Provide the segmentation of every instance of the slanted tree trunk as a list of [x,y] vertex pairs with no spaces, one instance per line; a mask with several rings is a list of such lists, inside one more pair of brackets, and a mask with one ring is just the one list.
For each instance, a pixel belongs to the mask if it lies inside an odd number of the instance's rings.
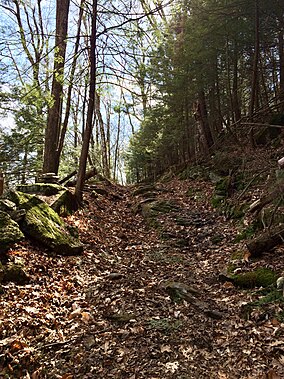
[[55,43],[54,66],[51,95],[52,95],[53,104],[48,111],[47,125],[45,133],[44,159],[43,164],[43,173],[51,172],[57,174],[58,172],[59,161],[60,155],[58,149],[58,145],[61,125],[62,111],[63,78],[64,72],[67,39],[68,20],[70,0],[57,0],[56,7],[56,32]]
[[82,203],[83,195],[82,191],[83,191],[86,170],[89,147],[92,132],[94,111],[95,107],[96,80],[96,45],[97,15],[97,0],[93,0],[92,7],[92,26],[90,40],[90,79],[89,90],[88,105],[86,123],[83,136],[83,143],[80,157],[79,166],[78,176],[76,185],[75,190],[75,195],[79,203]]

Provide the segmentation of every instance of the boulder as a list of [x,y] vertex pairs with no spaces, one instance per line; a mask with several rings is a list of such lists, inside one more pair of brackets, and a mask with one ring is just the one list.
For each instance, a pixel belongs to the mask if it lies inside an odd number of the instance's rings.
[[20,229],[18,224],[13,220],[12,219],[8,213],[1,211],[0,212],[0,253],[2,253],[9,249],[10,246],[24,238],[24,236]]
[[0,262],[0,282],[2,283],[13,282],[20,285],[24,285],[28,283],[29,283],[30,279],[28,275],[26,273],[23,266],[20,264],[12,262],[10,262],[6,265],[2,265]]
[[17,187],[17,191],[18,191],[31,194],[39,194],[45,196],[50,196],[55,195],[64,188],[60,185],[51,183],[36,183],[34,184],[18,185]]
[[9,193],[9,198],[16,204],[19,209],[24,209],[26,213],[22,222],[21,223],[21,230],[30,237],[58,253],[64,255],[74,255],[82,253],[83,249],[83,246],[78,239],[69,234],[68,227],[54,210],[46,203],[42,200],[34,195],[14,191]]
[[12,219],[18,223],[22,220],[25,214],[25,210],[16,208],[16,204],[11,201],[7,199],[0,199],[0,211],[2,211],[8,213]]
[[17,191],[23,192],[29,194],[35,194],[39,198],[43,200],[53,209],[60,215],[65,215],[69,214],[73,211],[78,209],[78,204],[75,195],[68,189],[61,185],[50,183],[37,183],[33,184],[21,185],[17,186]]

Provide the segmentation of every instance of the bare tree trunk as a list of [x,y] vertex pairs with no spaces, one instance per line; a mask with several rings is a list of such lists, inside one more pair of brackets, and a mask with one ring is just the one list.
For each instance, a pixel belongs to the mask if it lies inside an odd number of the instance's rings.
[[97,15],[97,0],[93,0],[92,9],[92,27],[90,39],[90,73],[89,96],[86,124],[83,137],[83,143],[80,158],[79,166],[78,177],[75,189],[75,195],[79,203],[81,203],[83,198],[83,190],[86,170],[90,139],[92,134],[93,119],[95,106],[96,79],[96,45]]
[[[252,80],[251,97],[249,107],[249,117],[252,118],[253,114],[254,113],[257,101],[258,89],[258,81],[259,51],[260,46],[259,27],[259,0],[255,0],[255,38],[254,55],[253,59],[252,76]],[[251,128],[249,135],[252,146],[256,145],[255,144],[254,141],[254,137],[253,128]]]
[[197,108],[195,113],[195,117],[199,124],[200,130],[202,134],[204,151],[205,155],[209,155],[210,148],[213,144],[214,143],[211,131],[210,129],[206,105],[205,94],[203,90],[199,92],[198,97]]
[[4,191],[4,176],[2,172],[0,172],[0,196],[2,196]]
[[280,112],[283,113],[284,113],[284,16],[283,14],[282,21],[281,30],[279,34],[279,50],[280,70],[280,91],[279,95],[280,105]]
[[53,105],[49,108],[48,113],[47,125],[45,135],[44,159],[43,166],[43,173],[53,172],[53,173],[57,174],[58,170],[60,155],[58,149],[58,145],[61,125],[62,109],[63,79],[65,61],[66,47],[67,43],[66,38],[67,38],[68,20],[70,0],[57,0],[56,7],[56,32],[55,43],[54,68],[52,86],[51,92],[53,101]]
[[233,72],[233,86],[232,91],[233,103],[233,107],[234,121],[236,122],[240,120],[241,116],[240,104],[238,92],[238,48],[237,43],[235,40],[234,47],[234,53]]
[[[119,149],[120,134],[121,124],[121,111],[119,111],[118,116],[117,132],[116,136],[115,147],[114,161],[113,168],[113,177],[114,181],[116,180],[117,176],[118,167]],[[121,97],[120,99],[120,104],[121,102]],[[121,96],[122,98],[122,95]]]
[[95,106],[98,122],[101,140],[102,158],[102,163],[103,175],[108,178],[109,176],[108,154],[107,143],[107,139],[105,131],[104,124],[100,108],[100,95],[96,94]]
[[83,15],[83,5],[85,1],[86,0],[81,0],[79,15],[75,45],[74,54],[74,58],[72,64],[71,71],[69,77],[69,84],[67,93],[67,97],[65,114],[63,123],[60,135],[58,147],[58,158],[56,162],[57,167],[56,168],[56,172],[58,172],[59,165],[60,161],[59,157],[60,157],[63,147],[66,133],[70,114],[72,97],[73,83],[76,67],[79,48],[81,28],[82,19]]

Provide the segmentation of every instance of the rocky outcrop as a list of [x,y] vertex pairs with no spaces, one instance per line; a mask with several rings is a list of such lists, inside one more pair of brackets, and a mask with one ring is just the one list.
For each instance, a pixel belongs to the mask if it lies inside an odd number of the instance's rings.
[[70,235],[68,228],[58,214],[42,200],[36,196],[14,191],[9,194],[10,200],[14,202],[18,208],[26,211],[25,215],[20,224],[22,231],[28,236],[51,249],[60,254],[67,255],[80,254],[83,250],[83,246],[78,239]]
[[1,211],[0,212],[0,253],[2,253],[6,251],[11,246],[24,238],[24,235],[20,229],[18,224],[13,220],[12,219],[8,213]]

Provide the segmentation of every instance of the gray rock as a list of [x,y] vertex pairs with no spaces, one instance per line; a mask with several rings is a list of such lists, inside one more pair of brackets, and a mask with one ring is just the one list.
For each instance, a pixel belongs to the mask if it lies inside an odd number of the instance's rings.
[[24,238],[24,235],[20,229],[18,224],[13,220],[12,219],[8,213],[1,211],[0,212],[0,253],[2,253],[9,249],[9,247],[18,242]]

